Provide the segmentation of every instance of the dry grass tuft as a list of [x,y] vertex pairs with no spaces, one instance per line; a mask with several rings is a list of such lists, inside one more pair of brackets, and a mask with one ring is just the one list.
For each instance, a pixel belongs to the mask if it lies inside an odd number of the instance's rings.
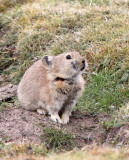
[[98,147],[100,148],[96,147],[95,148],[88,150],[86,149],[82,151],[81,150],[79,151],[74,150],[70,152],[68,152],[61,154],[56,155],[55,153],[55,155],[51,155],[46,157],[35,156],[29,155],[19,155],[18,157],[14,158],[8,158],[5,160],[28,160],[26,159],[33,160],[60,160],[58,159],[62,160],[66,160],[64,159],[70,160],[74,159],[75,160],[94,160],[92,159],[97,160],[110,160],[108,159],[113,160],[128,160],[129,153],[128,149],[122,150],[124,149],[119,150],[119,149],[108,148],[104,147],[105,148]]

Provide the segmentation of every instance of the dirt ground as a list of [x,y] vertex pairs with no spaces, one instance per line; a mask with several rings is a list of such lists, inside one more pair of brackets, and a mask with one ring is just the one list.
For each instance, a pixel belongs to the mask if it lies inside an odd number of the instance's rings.
[[78,142],[78,146],[81,147],[85,145],[87,143],[91,143],[91,141],[95,140],[99,141],[103,138],[101,134],[102,134],[99,130],[99,125],[103,119],[105,117],[103,116],[95,117],[91,116],[87,116],[84,114],[80,113],[77,111],[73,113],[73,115],[70,120],[70,123],[66,125],[62,125],[62,126],[51,121],[49,116],[42,116],[35,112],[26,111],[21,108],[12,108],[14,107],[7,109],[4,113],[0,113],[0,137],[3,137],[5,140],[5,142],[11,142],[15,141],[16,142],[25,141],[29,141],[39,143],[41,142],[41,139],[39,138],[43,131],[43,128],[49,127],[50,128],[52,127],[57,128],[61,128],[73,134],[77,136]]
[[[64,130],[73,135],[75,135],[77,145],[79,148],[84,146],[88,144],[100,144],[107,145],[119,143],[121,145],[128,145],[129,139],[129,123],[126,124],[120,127],[120,126],[116,128],[113,128],[107,131],[102,126],[102,121],[109,120],[111,119],[110,115],[106,114],[101,114],[97,115],[89,114],[83,111],[79,111],[77,110],[73,112],[71,117],[70,118],[70,122],[66,125],[62,125],[55,123],[51,121],[49,116],[40,115],[36,112],[27,111],[21,108],[23,107],[19,106],[15,106],[12,102],[10,106],[11,107],[5,108],[3,112],[0,112],[0,136],[5,143],[10,143],[15,142],[19,143],[24,142],[30,142],[37,143],[39,144],[43,142],[44,137],[42,136],[43,134],[43,129],[46,128],[52,128]],[[0,100],[8,101],[8,97],[13,97],[16,93],[17,86],[15,86],[11,84],[10,84],[0,88]]]
[[[104,145],[110,144],[110,143],[115,136],[119,133],[123,131],[123,128],[112,129],[108,134],[105,134],[104,130],[102,129],[101,124],[102,121],[110,118],[108,115],[104,114],[98,115],[100,116],[87,115],[78,111],[74,111],[73,114],[70,119],[70,123],[66,125],[60,125],[55,123],[51,121],[49,116],[44,116],[40,115],[36,112],[32,112],[24,110],[23,109],[19,107],[19,108],[12,107],[5,110],[5,112],[1,113],[0,114],[0,135],[1,136],[5,143],[11,142],[15,142],[19,143],[20,142],[27,142],[42,143],[42,138],[41,140],[40,136],[43,132],[43,128],[49,127],[50,128],[60,128],[70,133],[75,135],[76,137],[77,146],[79,147],[83,147],[87,144],[94,144],[92,143],[101,144],[106,144]],[[127,129],[129,129],[129,125],[123,126]],[[126,134],[122,133],[121,133],[122,137]]]

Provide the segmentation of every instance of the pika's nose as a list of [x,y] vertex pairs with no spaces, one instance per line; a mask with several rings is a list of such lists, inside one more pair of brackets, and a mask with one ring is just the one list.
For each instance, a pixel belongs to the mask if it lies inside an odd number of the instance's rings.
[[82,61],[83,65],[85,62],[84,58]]

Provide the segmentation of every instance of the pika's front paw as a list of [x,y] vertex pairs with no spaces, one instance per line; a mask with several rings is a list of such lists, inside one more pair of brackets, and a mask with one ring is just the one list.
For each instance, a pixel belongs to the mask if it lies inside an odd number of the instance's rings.
[[37,109],[37,112],[42,115],[46,115],[47,113],[47,111],[42,109]]
[[55,122],[62,124],[63,123],[59,116],[60,115],[51,115],[51,120],[53,120]]
[[63,114],[62,117],[63,124],[67,124],[69,121],[69,115],[65,114]]

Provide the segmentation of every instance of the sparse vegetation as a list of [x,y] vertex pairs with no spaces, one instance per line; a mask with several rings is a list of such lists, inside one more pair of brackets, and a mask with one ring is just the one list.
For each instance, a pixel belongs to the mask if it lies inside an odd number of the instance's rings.
[[30,144],[25,143],[27,144],[23,143],[19,144],[14,143],[6,144],[3,143],[1,139],[0,142],[0,158],[3,157],[9,157],[13,156],[12,157],[17,155],[26,153],[36,155],[45,155],[49,152],[48,151],[45,147],[44,145],[31,144],[29,143]]
[[47,157],[41,156],[37,156],[21,154],[19,156],[10,158],[2,159],[5,160],[16,160],[20,159],[25,160],[23,159],[28,160],[26,159],[35,160],[60,160],[58,159],[63,160],[67,159],[70,160],[83,160],[81,159],[86,160],[84,159],[89,160],[93,160],[91,159],[98,160],[128,160],[128,156],[129,152],[128,149],[121,149],[105,148],[107,147],[102,148],[94,147],[95,148],[91,149],[86,148],[80,151],[74,150],[70,152],[68,152],[61,154],[54,154],[53,156],[53,154]]
[[[5,0],[1,0],[0,3],[0,77],[0,87],[7,83],[18,84],[24,72],[32,63],[46,54],[54,55],[73,50],[80,52],[84,57],[88,59],[89,67],[89,71],[84,73],[84,77],[86,80],[86,87],[83,95],[75,109],[80,110],[97,115],[101,112],[106,113],[111,115],[111,120],[106,120],[102,121],[102,126],[106,133],[107,134],[112,128],[116,127],[116,128],[129,123],[129,109],[127,104],[129,100],[129,21],[128,10],[129,2],[125,0],[50,0],[11,0],[13,1]],[[74,136],[63,131],[49,128],[47,128],[42,132],[47,136],[44,140],[48,146],[49,149],[58,150],[56,149],[66,150],[70,147],[71,150],[74,146]],[[10,155],[13,153],[17,154],[27,152],[26,147],[20,147],[15,144],[7,147],[7,145],[2,141],[3,136],[0,140],[0,155]],[[102,153],[97,150],[95,154],[100,160],[106,159],[117,160],[126,158],[128,153],[116,152],[114,154],[111,152]],[[72,152],[68,157],[69,159],[79,157],[84,158],[87,154],[89,159],[93,159],[94,151],[89,153],[85,152],[76,152],[73,156]],[[33,154],[42,155],[48,153],[48,150],[42,146],[32,146]],[[6,101],[0,101],[0,113],[4,112],[6,108],[10,107],[10,102]],[[11,104],[17,105],[15,98],[11,100]]]
[[78,152],[74,151],[73,152],[63,155],[65,154],[60,155],[60,159],[58,156],[53,157],[52,155],[50,158],[50,160],[59,160],[57,159],[66,160],[64,159],[73,160],[71,159],[78,160],[93,160],[91,159],[98,160],[119,160],[126,159],[124,160],[128,159],[128,151],[124,150],[126,151],[111,149],[110,147],[109,149],[107,148],[104,149],[100,148],[95,148],[90,151],[76,151]]
[[[118,110],[114,111],[114,113],[113,117],[111,121],[103,121],[102,124],[103,128],[107,131],[112,128],[115,127],[120,127],[129,122],[129,103],[125,105],[124,105]],[[116,108],[112,108],[113,110]],[[112,107],[114,107],[113,105]]]
[[42,137],[42,136],[46,138],[42,139],[42,140],[45,144],[46,145],[48,146],[46,147],[55,151],[58,150],[66,149],[64,150],[69,150],[75,147],[76,146],[75,137],[76,136],[72,135],[69,133],[65,131],[63,131],[60,129],[49,128],[45,128],[43,131],[43,134],[45,135],[41,135],[41,139]]

